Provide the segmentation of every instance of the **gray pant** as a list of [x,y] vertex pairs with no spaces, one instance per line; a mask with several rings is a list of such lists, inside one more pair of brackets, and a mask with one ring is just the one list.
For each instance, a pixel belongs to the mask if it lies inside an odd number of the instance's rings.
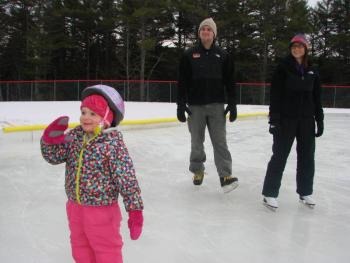
[[207,125],[214,151],[214,159],[218,174],[221,177],[232,175],[232,160],[231,155],[228,149],[226,137],[226,118],[224,115],[224,104],[220,103],[211,104],[196,106],[191,106],[189,107],[192,113],[188,119],[188,125],[191,136],[191,149],[189,170],[193,173],[204,171],[204,163],[206,160],[206,155],[204,150],[205,130]]

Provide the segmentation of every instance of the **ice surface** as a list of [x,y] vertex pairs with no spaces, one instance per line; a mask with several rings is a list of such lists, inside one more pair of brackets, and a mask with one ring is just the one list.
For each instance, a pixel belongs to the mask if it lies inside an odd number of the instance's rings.
[[[340,113],[327,113],[325,120],[325,134],[316,141],[316,171],[314,189],[314,196],[317,203],[315,209],[310,209],[299,203],[295,188],[295,176],[296,162],[295,145],[289,158],[283,179],[279,199],[280,207],[277,212],[272,212],[262,205],[261,190],[267,163],[271,154],[272,137],[268,133],[266,117],[244,119],[228,124],[227,131],[228,144],[233,158],[233,171],[240,181],[240,187],[228,194],[222,193],[213,160],[212,147],[207,133],[205,146],[207,155],[206,170],[203,186],[193,187],[188,169],[190,138],[186,124],[179,124],[158,128],[133,129],[122,127],[124,138],[134,162],[145,204],[144,216],[145,220],[143,233],[139,241],[131,241],[128,234],[126,213],[120,201],[124,217],[122,226],[124,262],[167,263],[278,262],[284,263],[305,262],[349,262],[350,226],[350,156],[349,149],[350,111],[345,110]],[[69,234],[65,212],[64,165],[53,166],[45,162],[41,157],[39,143],[40,132],[26,133],[0,134],[0,262],[13,263],[52,263],[73,262],[70,253]],[[6,122],[16,123],[15,119],[23,123],[29,123],[23,116],[12,116],[8,113]],[[43,113],[39,123],[46,123]]]

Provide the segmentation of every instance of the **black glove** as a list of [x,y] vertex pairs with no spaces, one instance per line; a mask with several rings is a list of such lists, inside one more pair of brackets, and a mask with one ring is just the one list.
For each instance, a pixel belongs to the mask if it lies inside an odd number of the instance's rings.
[[191,115],[191,111],[189,109],[186,104],[178,104],[177,111],[177,119],[181,122],[186,122],[186,117],[185,113],[186,111],[188,115]]
[[274,122],[276,123],[270,122],[269,131],[269,133],[273,135],[277,135],[281,130],[281,126],[279,122]]
[[270,111],[269,116],[269,125],[270,123],[269,129],[269,133],[273,135],[277,135],[281,130],[281,124],[280,115],[275,113],[271,113]]
[[234,122],[237,118],[237,108],[236,104],[228,104],[224,112],[225,117],[229,111],[230,112],[229,119],[230,122]]
[[315,137],[319,137],[322,136],[324,129],[324,124],[323,120],[319,120],[317,121],[316,122],[316,130]]

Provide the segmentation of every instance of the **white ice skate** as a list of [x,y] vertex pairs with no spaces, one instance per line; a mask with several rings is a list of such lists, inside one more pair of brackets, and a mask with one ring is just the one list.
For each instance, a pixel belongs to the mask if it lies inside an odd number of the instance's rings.
[[263,201],[264,205],[268,208],[273,211],[276,211],[278,207],[278,203],[276,198],[272,197],[265,197],[264,195]]
[[300,202],[304,204],[310,208],[314,208],[315,204],[315,202],[312,197],[312,195],[307,195],[309,196],[300,196]]

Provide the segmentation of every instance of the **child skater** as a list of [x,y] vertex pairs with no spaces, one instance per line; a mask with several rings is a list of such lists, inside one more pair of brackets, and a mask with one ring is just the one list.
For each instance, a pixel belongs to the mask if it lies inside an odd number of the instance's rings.
[[132,161],[129,155],[121,134],[116,128],[123,118],[124,114],[124,103],[118,92],[114,88],[103,85],[94,85],[83,90],[82,95],[80,125],[66,133],[64,132],[68,126],[68,117],[64,116],[58,118],[45,129],[41,141],[41,149],[44,159],[51,164],[66,163],[65,178],[65,188],[68,199],[66,207],[69,224],[72,255],[76,263],[122,263],[122,238],[120,233],[121,213],[118,203],[118,194],[122,196],[125,208],[129,215],[128,224],[131,240],[137,240],[142,232],[143,220],[143,204],[138,183]]

